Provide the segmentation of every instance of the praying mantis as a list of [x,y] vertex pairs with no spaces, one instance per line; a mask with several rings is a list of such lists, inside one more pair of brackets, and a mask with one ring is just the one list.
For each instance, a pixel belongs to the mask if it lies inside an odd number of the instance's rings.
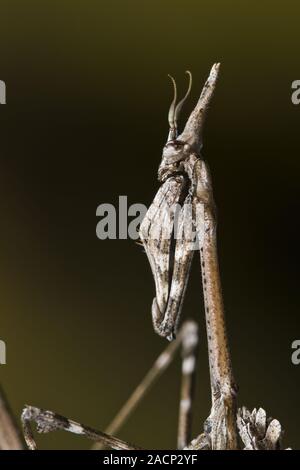
[[[178,133],[178,119],[180,111],[191,89],[191,73],[187,72],[189,76],[189,87],[183,99],[176,105],[177,92],[175,80],[171,77],[174,87],[174,98],[169,109],[169,134],[163,150],[162,159],[158,172],[158,177],[162,184],[140,227],[140,236],[150,263],[156,286],[156,294],[152,306],[152,314],[154,329],[158,334],[171,340],[175,337],[187,284],[194,250],[194,236],[196,235],[199,246],[206,319],[212,399],[212,410],[205,426],[213,449],[237,449],[236,414],[236,388],[231,365],[225,323],[217,250],[215,204],[213,198],[211,178],[208,167],[201,156],[203,122],[216,85],[220,64],[216,63],[212,68],[196,106],[189,117],[181,134]],[[196,230],[186,233],[185,226],[192,227]],[[175,230],[180,236],[175,239],[174,234]]]
[[[266,412],[261,408],[249,411],[244,407],[237,409],[237,389],[232,370],[226,330],[217,249],[215,205],[213,198],[211,177],[206,163],[201,156],[203,123],[216,85],[220,64],[216,63],[212,68],[195,108],[190,115],[182,132],[178,134],[178,117],[191,88],[192,78],[189,71],[189,86],[184,98],[177,104],[177,90],[175,80],[171,77],[174,88],[174,97],[169,110],[169,131],[158,173],[161,186],[140,227],[140,237],[151,266],[157,292],[152,305],[152,316],[154,329],[161,336],[171,341],[154,363],[152,367],[104,432],[99,431],[51,411],[27,405],[21,414],[24,436],[28,448],[34,451],[37,447],[31,427],[31,421],[36,423],[38,432],[45,433],[57,430],[67,431],[96,441],[92,449],[141,450],[136,446],[115,437],[124,423],[172,360],[180,347],[182,351],[182,373],[177,440],[177,449],[195,450],[280,449],[282,429],[278,420],[267,417]],[[178,331],[178,326],[193,255],[199,249],[204,298],[210,374],[212,404],[210,414],[204,424],[204,431],[191,441],[191,423],[198,340],[198,325],[192,321],[185,321]],[[9,409],[0,394],[0,448],[19,449],[23,446],[15,423],[11,417]]]

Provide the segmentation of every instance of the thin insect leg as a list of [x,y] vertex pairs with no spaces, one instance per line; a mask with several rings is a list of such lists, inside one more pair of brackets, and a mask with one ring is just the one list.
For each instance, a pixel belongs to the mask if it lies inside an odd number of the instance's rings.
[[[129,398],[106,429],[105,428],[105,433],[114,435],[118,432],[130,415],[135,409],[146,394],[167,368],[174,357],[181,344],[183,337],[185,328],[185,324],[183,324],[182,328],[179,332],[176,339],[168,345],[164,351],[159,356],[156,360],[153,365]],[[103,449],[103,442],[93,444],[93,449]]]
[[30,450],[36,450],[37,448],[36,444],[30,424],[32,421],[36,423],[38,433],[45,433],[57,430],[62,430],[86,437],[95,441],[102,441],[105,446],[106,447],[117,450],[139,450],[139,448],[114,437],[81,424],[50,411],[31,406],[26,406],[23,411],[21,417],[24,433],[24,437],[27,445]]
[[32,421],[31,415],[33,412],[33,407],[25,407],[21,415],[21,421],[23,429],[23,433],[25,441],[29,450],[37,450],[37,446],[34,437],[30,423],[31,419]]
[[188,321],[183,325],[182,340],[182,374],[181,393],[179,409],[178,435],[177,440],[177,449],[183,449],[187,444],[191,437],[192,407],[194,388],[196,367],[198,340],[199,342],[198,331],[198,325],[192,321]]
[[0,388],[0,450],[20,450],[24,448],[19,430],[11,411],[7,400],[1,387]]

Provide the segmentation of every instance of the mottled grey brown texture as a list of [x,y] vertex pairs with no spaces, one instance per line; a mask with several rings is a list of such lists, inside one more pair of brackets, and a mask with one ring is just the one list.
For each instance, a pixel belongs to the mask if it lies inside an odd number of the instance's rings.
[[[218,76],[219,64],[214,64],[198,101],[188,120],[182,133],[177,136],[177,126],[170,129],[168,140],[163,150],[162,160],[158,172],[159,179],[162,184],[141,225],[140,236],[147,254],[155,281],[156,293],[152,306],[152,315],[154,328],[157,333],[171,340],[175,337],[179,321],[190,270],[191,262],[195,250],[195,235],[199,245],[206,318],[212,398],[212,409],[207,422],[210,428],[210,441],[213,449],[236,449],[238,445],[236,427],[236,388],[232,371],[224,317],[224,311],[217,253],[215,207],[209,170],[201,156],[203,124],[208,106],[212,97]],[[193,228],[186,232],[185,227]]]

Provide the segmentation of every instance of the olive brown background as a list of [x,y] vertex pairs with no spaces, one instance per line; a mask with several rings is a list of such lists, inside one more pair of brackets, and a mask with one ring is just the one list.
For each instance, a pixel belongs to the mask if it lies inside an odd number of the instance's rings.
[[[291,103],[291,82],[300,78],[299,47],[299,2],[243,1],[139,1],[135,0],[76,1],[0,1],[0,79],[7,83],[7,104],[0,107],[0,138],[1,145],[0,196],[1,221],[0,242],[0,337],[7,344],[7,364],[0,366],[1,380],[17,417],[25,403],[51,409],[102,431],[167,343],[153,333],[150,314],[154,285],[147,259],[140,247],[130,240],[97,240],[96,233],[96,207],[103,202],[117,205],[119,195],[127,195],[129,204],[137,202],[149,205],[158,187],[156,173],[167,132],[167,112],[173,94],[167,73],[175,74],[181,95],[186,87],[185,69],[193,71],[193,92],[183,112],[183,123],[196,101],[213,62],[221,61],[221,74],[205,128],[203,154],[211,169],[218,212],[218,242],[227,320],[235,375],[240,388],[239,403],[251,407],[263,406],[271,416],[279,418],[286,431],[286,444],[300,449],[299,424],[300,417],[299,402],[300,368],[291,364],[291,341],[300,339],[299,242],[298,235],[300,155],[299,130],[300,108]],[[175,446],[181,364],[178,357],[118,435],[147,448],[171,448]],[[209,412],[209,386],[206,338],[199,263],[196,255],[182,316],[196,318],[200,324],[200,353],[193,435],[199,433]],[[38,437],[39,448],[88,448],[90,443],[83,438],[60,432]]]

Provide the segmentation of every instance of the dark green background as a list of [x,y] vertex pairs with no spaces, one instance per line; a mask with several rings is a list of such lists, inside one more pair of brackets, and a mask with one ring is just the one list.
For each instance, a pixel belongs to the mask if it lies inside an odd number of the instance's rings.
[[[286,444],[298,449],[300,367],[291,365],[291,341],[300,338],[299,243],[298,235],[300,155],[299,130],[300,108],[291,103],[291,82],[300,78],[299,47],[299,2],[247,1],[121,1],[0,1],[0,78],[7,84],[7,105],[0,107],[0,198],[1,220],[0,243],[0,299],[1,315],[0,338],[7,342],[7,365],[1,367],[1,381],[18,416],[24,403],[48,408],[103,430],[166,344],[152,330],[150,308],[155,289],[146,257],[132,240],[99,241],[96,237],[96,207],[103,202],[117,203],[119,195],[128,195],[129,203],[150,203],[158,187],[156,173],[167,132],[167,113],[172,93],[167,73],[176,75],[181,92],[186,87],[185,69],[190,68],[194,78],[193,93],[183,113],[186,119],[215,60],[222,63],[221,75],[206,126],[203,153],[211,168],[219,217],[219,250],[226,310],[235,374],[240,387],[239,404],[265,407],[270,415],[279,418],[286,430]],[[120,433],[120,437],[149,448],[175,447],[180,364],[178,358]],[[209,389],[206,344],[199,266],[195,261],[182,316],[200,319],[201,345],[193,435],[198,434],[209,411]],[[89,443],[82,438],[62,433],[38,437],[40,448],[88,448]]]

